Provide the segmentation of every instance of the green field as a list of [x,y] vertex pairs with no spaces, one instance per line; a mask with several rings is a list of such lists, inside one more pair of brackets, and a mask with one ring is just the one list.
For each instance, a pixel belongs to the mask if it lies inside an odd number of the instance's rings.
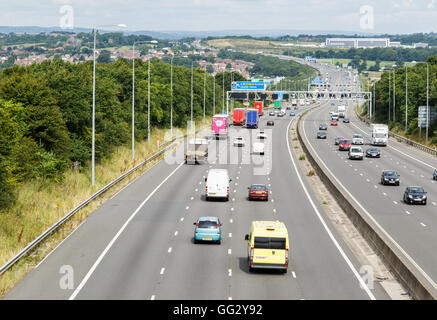
[[[334,64],[334,65],[338,62],[342,64],[344,63],[348,64],[351,60],[352,59],[338,59],[335,58],[331,59],[316,59],[320,62]],[[393,61],[381,61],[380,66],[382,67],[380,68],[387,67],[391,67],[397,62]],[[372,60],[367,60],[367,68],[374,66],[376,63],[376,61]],[[404,65],[411,67],[415,65],[415,63],[407,62],[406,61]]]

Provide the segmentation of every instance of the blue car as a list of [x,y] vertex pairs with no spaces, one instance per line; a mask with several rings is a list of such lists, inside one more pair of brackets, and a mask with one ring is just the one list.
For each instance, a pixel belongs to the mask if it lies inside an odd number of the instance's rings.
[[433,175],[433,180],[437,180],[437,169],[435,169]]
[[193,224],[195,225],[194,236],[194,243],[198,243],[201,241],[215,242],[220,245],[222,232],[221,228],[222,224],[217,217],[201,217]]
[[290,112],[289,116],[290,115],[291,116],[295,116],[295,113],[294,112]]

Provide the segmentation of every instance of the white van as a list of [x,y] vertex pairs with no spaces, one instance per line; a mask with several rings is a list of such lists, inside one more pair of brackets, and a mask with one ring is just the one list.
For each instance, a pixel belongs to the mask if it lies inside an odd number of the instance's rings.
[[229,185],[230,181],[233,181],[229,178],[228,169],[210,169],[207,178],[205,178],[206,185],[205,190],[205,199],[208,200],[212,198],[224,198],[227,202],[229,199]]

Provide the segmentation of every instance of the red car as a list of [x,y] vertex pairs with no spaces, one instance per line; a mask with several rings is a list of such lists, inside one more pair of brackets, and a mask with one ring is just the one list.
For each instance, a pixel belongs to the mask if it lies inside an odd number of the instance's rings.
[[266,186],[267,185],[258,184],[254,184],[249,187],[248,186],[249,192],[248,199],[251,200],[263,200],[268,201],[268,190]]
[[331,121],[331,126],[338,126],[338,122],[334,120]]
[[342,151],[347,151],[351,148],[352,142],[352,140],[348,139],[343,139],[339,141],[339,150]]

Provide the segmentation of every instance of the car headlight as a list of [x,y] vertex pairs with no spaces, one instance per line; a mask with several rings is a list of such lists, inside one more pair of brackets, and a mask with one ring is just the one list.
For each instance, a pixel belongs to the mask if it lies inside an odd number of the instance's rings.
[[384,177],[384,180],[386,181],[390,180],[388,178]]
[[413,198],[413,196],[412,195],[408,195],[409,198]]
[[399,181],[399,178],[396,178],[395,181]]
[[426,195],[424,195],[423,194],[422,199],[426,199]]

